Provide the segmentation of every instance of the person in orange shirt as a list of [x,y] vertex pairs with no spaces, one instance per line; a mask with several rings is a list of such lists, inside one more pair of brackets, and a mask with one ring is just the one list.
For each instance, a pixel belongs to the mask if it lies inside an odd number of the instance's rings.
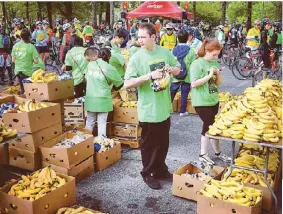
[[160,31],[162,26],[160,20],[157,19],[155,23],[155,26],[157,38],[157,42],[159,43],[160,39]]
[[50,27],[48,22],[47,21],[43,21],[43,25],[45,30],[47,34],[49,39],[48,40],[48,46],[52,45],[51,44],[52,39],[53,35],[53,31]]

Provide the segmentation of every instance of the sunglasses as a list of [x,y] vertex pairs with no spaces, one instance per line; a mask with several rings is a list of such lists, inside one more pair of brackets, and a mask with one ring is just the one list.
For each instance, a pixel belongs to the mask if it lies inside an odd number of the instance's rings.
[[168,31],[172,31],[174,29],[167,29]]

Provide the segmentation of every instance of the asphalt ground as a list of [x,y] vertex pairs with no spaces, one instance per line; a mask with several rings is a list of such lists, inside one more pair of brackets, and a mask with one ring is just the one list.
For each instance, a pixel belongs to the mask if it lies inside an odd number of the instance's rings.
[[[143,181],[140,172],[142,166],[140,150],[132,150],[127,147],[123,147],[122,152],[122,159],[118,162],[103,171],[96,172],[89,178],[80,182],[77,186],[77,204],[112,214],[192,214],[196,213],[197,206],[196,202],[191,201],[177,197],[172,195],[172,182],[162,182],[162,190],[151,190]],[[199,117],[195,115],[190,115],[187,117],[179,117],[179,113],[173,113],[171,117],[170,146],[166,161],[169,169],[172,173],[189,162],[198,159],[200,148],[200,136],[202,123]],[[220,91],[228,91],[235,95],[242,93],[246,87],[251,86],[251,80],[240,81],[235,78],[230,70],[226,68],[223,74],[223,81],[220,87]],[[221,142],[222,151],[228,155],[231,155],[231,144],[227,142]],[[209,153],[217,165],[225,166],[226,164],[218,160],[213,156],[212,147]],[[282,205],[280,205],[280,214]]]
[[[133,150],[126,146],[122,147],[122,159],[108,168],[102,171],[96,172],[91,176],[77,184],[77,205],[84,206],[96,210],[112,214],[192,214],[196,213],[198,203],[180,198],[172,195],[172,182],[162,182],[162,190],[152,190],[144,183],[140,174],[142,167],[141,157],[139,149]],[[198,116],[194,115],[190,115],[187,117],[179,117],[179,113],[173,113],[171,117],[170,146],[166,161],[169,169],[172,173],[189,162],[198,159],[200,148],[200,136],[202,123]],[[251,86],[251,80],[240,81],[236,79],[227,67],[223,73],[223,80],[220,86],[220,91],[228,91],[235,95],[242,93],[246,87]],[[227,142],[221,142],[222,151],[227,155],[231,155],[231,144]],[[209,153],[218,166],[226,166],[226,164],[216,159],[211,149]],[[279,208],[278,213],[282,213],[282,194],[279,194]],[[278,192],[282,193],[282,188],[281,184]],[[13,176],[7,175],[11,179]],[[4,178],[0,180],[9,180]],[[262,212],[266,214],[271,212]]]

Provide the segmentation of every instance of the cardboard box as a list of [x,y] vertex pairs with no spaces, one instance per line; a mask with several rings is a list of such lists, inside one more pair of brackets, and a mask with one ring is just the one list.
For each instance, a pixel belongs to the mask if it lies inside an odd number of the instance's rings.
[[72,104],[73,100],[69,101],[65,101],[64,104],[64,118],[65,124],[69,125],[76,124],[85,124],[85,116],[84,105],[83,103],[79,104]]
[[40,153],[35,153],[28,151],[15,148],[9,148],[9,165],[24,169],[31,170],[29,171],[34,171],[41,168],[41,162]]
[[95,155],[95,169],[100,171],[104,169],[113,164],[121,159],[121,144],[120,142],[116,142],[117,144],[113,147],[111,149],[107,150],[104,152],[96,152]]
[[6,143],[0,143],[0,164],[9,164],[9,159],[8,144]]
[[125,138],[129,139],[136,140],[141,136],[141,127],[138,126],[140,125],[132,124],[118,123],[112,122],[111,129],[112,127],[112,136],[116,138],[116,137],[120,138]]
[[39,146],[43,144],[61,134],[62,134],[62,125],[63,124],[59,123],[57,124],[56,124],[47,128],[40,130],[31,134],[27,134],[27,135],[23,137],[9,142],[10,149],[11,148],[17,148],[23,150],[34,152],[39,152]]
[[[208,183],[207,182],[196,179],[190,178],[191,177],[182,176],[182,174],[184,174],[188,171],[189,174],[193,174],[201,172],[197,169],[197,168],[189,163],[184,166],[176,171],[173,175],[173,195],[191,200],[197,201],[197,192],[202,188],[204,183]],[[215,170],[217,174],[213,179],[218,180],[220,180],[223,173],[224,172],[224,168],[219,166],[214,166],[214,170]]]
[[[187,106],[186,111],[191,114],[197,114],[194,107],[192,105],[191,100],[187,100]],[[180,102],[179,104],[179,109],[180,107]]]
[[77,134],[71,133],[65,133],[61,135],[40,146],[41,153],[42,157],[42,161],[59,166],[61,166],[70,169],[87,158],[94,154],[94,148],[93,137],[92,135],[88,135],[87,139],[69,148],[54,148],[53,146],[60,142],[62,140],[67,138],[71,138]]
[[129,101],[137,101],[136,90],[137,89],[131,90],[127,90],[124,88],[122,88],[118,91],[121,98],[124,102]]
[[137,124],[139,123],[138,118],[137,108],[131,108],[121,107],[121,102],[114,106],[113,111],[113,122],[127,123],[132,124]]
[[172,108],[173,112],[179,112],[179,104],[178,100],[176,100],[174,99],[172,103]]
[[[103,213],[99,211],[97,211],[90,209],[86,208],[84,209],[92,212],[92,213],[97,214],[109,214],[107,213]],[[71,207],[74,208],[76,209],[80,207],[80,206],[75,205]]]
[[[3,120],[5,124],[14,129],[16,129],[20,132],[31,133],[38,131],[56,124],[61,123],[61,113],[60,106],[59,104],[51,103],[45,103],[49,106],[48,107],[28,112],[17,113],[16,109],[11,112],[3,114]],[[17,97],[13,97],[13,101],[18,104],[19,104],[26,100],[26,99],[21,98]]]
[[61,174],[57,174],[61,177],[66,179],[67,183],[53,191],[48,193],[44,196],[34,201],[30,201],[13,196],[7,194],[11,187],[19,181],[17,181],[10,183],[2,188],[0,193],[1,203],[0,209],[1,213],[7,213],[3,210],[8,209],[9,214],[54,214],[59,208],[64,207],[69,207],[73,205],[76,201],[76,193],[75,178],[71,177]]
[[67,79],[69,80],[60,81],[56,81],[48,83],[25,83],[24,86],[25,94],[27,99],[34,99],[38,101],[53,101],[68,98],[72,98],[74,95],[74,84],[73,79]]
[[94,159],[92,154],[90,157],[80,163],[69,169],[63,167],[57,166],[53,164],[50,164],[44,161],[42,163],[42,168],[49,166],[57,172],[61,174],[67,175],[70,176],[75,177],[77,183],[86,178],[90,176],[94,173]]
[[197,214],[206,214],[210,213],[225,214],[231,213],[244,214],[260,214],[261,212],[261,205],[262,201],[260,201],[252,207],[249,207],[236,204],[228,202],[213,198],[211,198],[198,194],[197,195]]

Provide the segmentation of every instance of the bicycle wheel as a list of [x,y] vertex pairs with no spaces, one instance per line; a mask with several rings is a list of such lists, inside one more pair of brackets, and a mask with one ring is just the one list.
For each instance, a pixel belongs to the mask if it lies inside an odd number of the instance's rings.
[[238,67],[236,67],[240,75],[245,78],[249,78],[251,76],[251,72],[254,68],[252,62],[247,58],[240,58],[236,61],[238,61],[237,66]]
[[255,86],[266,77],[263,76],[266,76],[266,72],[264,75],[264,71],[260,68],[254,73],[252,81],[252,85],[253,87]]
[[230,65],[230,64],[229,50],[228,49],[224,49],[222,55],[221,60],[222,58],[223,63],[228,66]]
[[236,60],[232,65],[232,70],[231,68],[232,73],[236,79],[241,80],[245,80],[249,78],[247,76],[246,78],[241,75],[240,74],[237,67],[238,60]]

